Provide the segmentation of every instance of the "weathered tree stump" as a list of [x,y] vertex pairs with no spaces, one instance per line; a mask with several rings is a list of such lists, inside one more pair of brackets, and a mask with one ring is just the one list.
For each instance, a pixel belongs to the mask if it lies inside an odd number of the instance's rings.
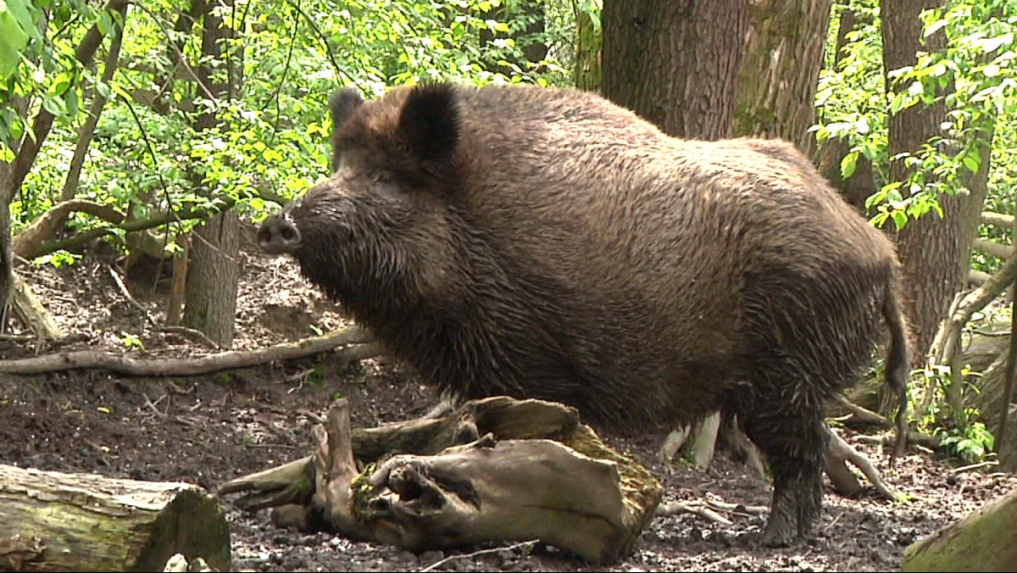
[[161,571],[171,556],[178,553],[190,559],[202,558],[212,567],[220,571],[229,570],[231,563],[230,531],[224,513],[213,498],[199,487],[184,483],[147,482],[106,478],[101,476],[37,471],[0,464],[0,570],[37,571]]
[[[451,414],[437,419],[420,419],[363,430],[349,430],[348,404],[343,398],[332,405],[325,426],[315,427],[316,454],[286,465],[234,480],[220,487],[220,493],[251,492],[236,503],[247,510],[284,506],[272,517],[277,523],[295,525],[306,531],[328,529],[358,540],[370,540],[418,551],[464,547],[484,542],[539,540],[574,552],[592,563],[609,563],[626,554],[654,514],[664,489],[651,473],[631,459],[608,448],[588,426],[581,424],[575,409],[557,403],[496,397],[466,403]],[[357,459],[367,467],[358,471]]]
[[1017,572],[1017,489],[1004,496],[987,504],[958,521],[914,543],[904,551],[902,572],[962,571]]

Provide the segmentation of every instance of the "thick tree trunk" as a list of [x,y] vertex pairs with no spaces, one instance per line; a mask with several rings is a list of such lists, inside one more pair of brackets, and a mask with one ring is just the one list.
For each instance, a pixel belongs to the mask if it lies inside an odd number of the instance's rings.
[[815,139],[808,130],[815,122],[815,96],[824,54],[826,36],[833,0],[756,0],[751,6],[749,36],[738,78],[737,105],[734,118],[733,135],[781,138],[789,141],[810,158],[814,153]]
[[707,2],[691,0],[605,0],[603,11],[603,96],[631,110],[673,136],[711,140],[721,139],[730,135],[736,99],[737,80],[744,51],[744,41],[749,28],[749,10],[747,0],[714,0]]
[[229,571],[231,564],[230,530],[224,513],[215,500],[199,487],[183,483],[145,482],[106,478],[101,476],[44,472],[0,465],[0,523],[5,524],[0,536],[0,570],[33,571],[160,571],[171,556],[179,552],[190,559],[201,557],[218,571]]
[[[963,283],[962,258],[967,252],[967,245],[960,244],[964,197],[941,196],[939,200],[944,213],[943,219],[933,211],[916,220],[911,220],[898,235],[898,250],[903,266],[907,305],[906,313],[912,325],[911,355],[914,361],[923,362],[941,320],[946,316],[953,297]],[[945,29],[923,38],[920,14],[922,10],[942,7],[946,0],[880,0],[884,45],[884,74],[917,63],[917,52],[922,50],[932,52],[942,50],[946,44]],[[932,137],[942,135],[940,126],[947,118],[945,105],[940,97],[931,105],[916,105],[889,116],[889,156],[894,157],[902,153],[916,153]],[[890,162],[890,176],[893,181],[906,181],[909,171],[902,159]],[[906,85],[897,86],[889,76],[886,80],[887,89],[891,94],[906,89]],[[903,196],[909,195],[905,184],[901,189]]]
[[191,260],[187,280],[186,306],[184,316],[184,325],[201,331],[223,348],[230,348],[234,339],[237,290],[239,283],[239,219],[231,209],[198,227],[190,245]]
[[903,561],[902,572],[958,571],[1017,571],[1017,490],[988,503],[975,512],[906,548]]
[[[232,210],[228,210],[197,228],[191,242],[192,261],[190,265],[184,319],[185,325],[203,332],[223,348],[231,347],[234,335],[236,298],[239,281],[239,219]],[[237,76],[229,69],[231,62],[223,58],[221,41],[229,37],[231,30],[225,26],[214,10],[218,4],[210,3],[205,6],[202,46],[202,62],[197,71],[199,83],[218,99],[230,98],[231,89],[229,78]],[[212,128],[218,121],[213,112],[204,112],[197,117],[195,129],[201,131]],[[213,80],[212,62],[218,62],[227,68],[221,79]],[[195,187],[202,187],[198,167],[194,179]]]

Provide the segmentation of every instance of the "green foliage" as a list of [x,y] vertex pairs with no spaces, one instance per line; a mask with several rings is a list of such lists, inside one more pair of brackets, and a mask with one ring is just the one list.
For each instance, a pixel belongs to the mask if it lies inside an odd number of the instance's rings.
[[[909,402],[914,405],[911,414],[918,431],[938,437],[941,444],[950,455],[958,457],[966,463],[978,463],[993,451],[994,440],[993,436],[980,419],[980,412],[975,408],[959,408],[955,410],[948,404],[946,397],[952,385],[959,382],[953,380],[948,366],[936,366],[917,371],[909,388]],[[973,374],[967,366],[961,369],[962,378],[966,378]],[[961,397],[964,389],[956,394]]]
[[[92,25],[105,33],[113,29],[115,14],[81,0],[7,0],[0,11],[0,152],[8,161],[41,108],[55,115],[54,126],[11,207],[15,234],[58,201],[88,107],[98,93],[108,97],[86,157],[76,196],[112,206],[139,219],[168,210],[218,209],[227,200],[256,223],[265,216],[272,197],[291,199],[328,174],[330,121],[326,99],[340,86],[354,86],[367,97],[376,97],[392,86],[440,80],[477,84],[502,83],[569,84],[570,75],[555,55],[570,58],[572,47],[567,45],[572,4],[564,0],[349,0],[338,4],[316,0],[237,1],[216,7],[227,33],[220,43],[221,59],[211,63],[211,81],[227,85],[228,96],[216,98],[192,79],[202,60],[201,20],[188,30],[181,15],[190,8],[189,0],[161,0],[131,5],[125,23],[120,65],[108,85],[99,82],[110,40],[106,37],[88,68],[76,60],[74,51]],[[549,45],[551,55],[539,62],[528,62],[523,50],[535,41]],[[67,224],[76,231],[107,224],[75,213]],[[5,42],[17,42],[17,64],[5,71]],[[29,29],[26,37],[1,33],[10,22]],[[201,114],[215,114],[212,128],[196,129]],[[543,31],[528,31],[543,12],[547,14]],[[174,231],[185,231],[197,222],[173,222]],[[27,113],[18,114],[14,101],[27,103]],[[46,262],[62,264],[68,259],[50,256]],[[111,237],[122,247],[122,233]]]
[[[940,430],[937,434],[940,438],[940,442],[950,453],[959,457],[968,463],[977,463],[981,461],[994,449],[994,438],[982,422],[973,422],[964,426],[947,430]],[[978,411],[970,408],[966,413],[972,418],[978,415]]]
[[[919,54],[917,65],[883,73],[882,64],[881,28],[876,0],[852,0],[836,7],[837,13],[849,7],[862,23],[850,34],[840,65],[833,69],[832,43],[827,55],[828,66],[821,75],[817,99],[819,120],[814,129],[818,142],[832,136],[847,139],[851,151],[841,164],[843,176],[852,174],[860,153],[873,161],[878,190],[865,204],[878,227],[892,219],[897,227],[933,211],[942,214],[938,199],[944,194],[966,193],[967,177],[979,169],[985,133],[995,125],[997,141],[1006,141],[997,150],[1013,144],[1012,118],[1017,105],[1017,70],[1014,65],[1014,41],[1017,4],[1007,1],[950,0],[945,10],[930,10],[922,13],[925,36],[944,30],[948,38],[945,52]],[[912,156],[900,157],[911,168],[907,181],[890,181],[887,168],[888,162],[887,118],[913,105],[928,105],[938,98],[943,99],[949,115],[941,137],[931,140]],[[990,178],[990,205],[998,203],[1005,194],[998,174],[1005,171],[996,168]],[[992,160],[1010,166],[1016,159],[994,154]],[[949,87],[951,94],[943,98],[940,90]],[[840,18],[835,17],[830,33],[835,31]],[[888,78],[892,96],[885,96]]]
[[125,347],[129,350],[135,349],[144,350],[144,344],[142,340],[136,335],[126,332],[122,332],[122,340]]

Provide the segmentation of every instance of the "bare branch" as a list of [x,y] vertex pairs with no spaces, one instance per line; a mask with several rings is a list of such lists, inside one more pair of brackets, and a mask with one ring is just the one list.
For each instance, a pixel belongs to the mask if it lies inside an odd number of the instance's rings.
[[[0,360],[0,372],[15,374],[33,374],[80,369],[98,369],[129,376],[190,376],[231,369],[242,368],[273,361],[294,359],[332,350],[345,345],[370,342],[371,337],[360,328],[349,328],[329,335],[307,339],[292,343],[285,343],[255,351],[230,351],[193,358],[156,359],[148,360],[92,351],[81,351],[67,352],[16,360]],[[375,355],[383,353],[381,345],[374,345]],[[358,352],[360,357],[364,357],[364,352]]]

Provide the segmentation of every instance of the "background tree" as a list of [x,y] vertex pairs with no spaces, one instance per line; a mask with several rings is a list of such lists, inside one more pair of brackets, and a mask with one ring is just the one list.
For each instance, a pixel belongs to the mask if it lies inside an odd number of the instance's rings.
[[748,2],[741,0],[719,0],[708,2],[688,0],[605,0],[603,4],[603,95],[614,102],[633,111],[673,136],[714,140],[730,136],[736,99],[737,80],[744,51],[744,39],[749,28]]

